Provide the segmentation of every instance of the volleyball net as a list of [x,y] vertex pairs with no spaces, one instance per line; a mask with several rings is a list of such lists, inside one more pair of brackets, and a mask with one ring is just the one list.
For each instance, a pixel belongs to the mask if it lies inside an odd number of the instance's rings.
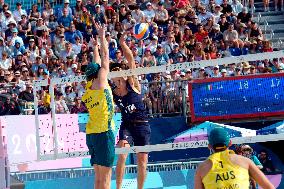
[[[53,78],[49,80],[38,80],[34,81],[34,93],[36,137],[37,159],[40,160],[47,160],[63,158],[88,156],[88,153],[86,147],[82,147],[82,151],[72,148],[72,144],[67,150],[62,142],[62,137],[60,133],[64,132],[68,132],[68,125],[62,129],[62,125],[58,121],[55,109],[55,97],[54,90],[56,86],[66,85],[66,83],[81,82],[86,80],[86,76],[71,76],[73,77]],[[133,69],[116,72],[112,72],[109,74],[109,78],[137,75],[157,73],[180,70],[184,70],[205,67],[210,67],[218,65],[226,65],[236,63],[255,61],[259,61],[267,59],[272,59],[284,57],[284,51],[277,51],[273,52],[257,54],[244,55],[236,57],[228,57],[219,59],[198,61],[167,65]],[[51,116],[49,120],[51,124],[49,129],[52,133],[48,141],[52,147],[48,152],[43,152],[42,148],[43,144],[44,132],[40,129],[42,120],[39,120],[37,92],[45,86],[49,86],[49,93],[51,97],[51,102],[50,106],[51,110]],[[172,150],[208,147],[208,140],[200,140],[198,141],[194,141],[162,144],[143,146],[136,146],[128,148],[116,148],[116,154],[147,152]],[[245,137],[238,137],[232,138],[233,144],[256,143],[271,141],[278,141],[284,139],[284,134],[272,134],[268,135],[264,135]],[[280,76],[275,77],[277,79],[272,81],[275,86],[280,87],[283,85],[276,85]],[[277,98],[281,100],[284,96],[279,91]],[[240,86],[246,88],[246,83],[241,81]],[[200,107],[201,111],[205,107],[207,102],[206,102]],[[75,121],[70,114],[70,124]],[[223,99],[217,101],[213,99],[214,103],[221,102]],[[70,134],[83,134],[77,131]],[[194,103],[194,96],[190,98]],[[198,110],[191,109],[191,113]],[[207,98],[205,96],[203,99],[205,102]],[[89,118],[85,117],[83,118],[85,121]],[[219,115],[223,114],[224,112],[219,113]],[[281,113],[284,112],[283,107]],[[263,114],[268,116],[271,114]],[[79,141],[71,141],[75,143]],[[265,75],[262,79],[267,77]],[[233,109],[235,107],[229,107]],[[193,90],[194,87],[190,89]]]

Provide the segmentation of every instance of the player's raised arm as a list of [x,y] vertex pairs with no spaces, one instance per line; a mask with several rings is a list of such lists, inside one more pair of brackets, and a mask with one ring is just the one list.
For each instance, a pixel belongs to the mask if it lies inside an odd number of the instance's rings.
[[95,23],[95,25],[98,35],[100,39],[101,46],[100,51],[101,49],[101,68],[98,74],[98,78],[99,78],[101,82],[105,84],[106,81],[107,83],[107,76],[109,72],[109,50],[105,36],[105,29],[104,25],[100,25],[97,23]]
[[[125,37],[127,34],[127,32],[124,32],[121,36],[119,40],[119,43],[121,47],[125,57],[127,61],[127,66],[130,68],[128,69],[132,69],[136,68],[135,61],[132,52],[128,46],[125,41]],[[138,80],[137,76],[130,76],[132,77],[128,77],[128,81],[130,85],[131,85],[133,89],[139,93],[141,92],[141,87]]]
[[125,41],[125,37],[127,36],[127,32],[124,32],[121,36],[119,40],[120,45],[123,51],[125,57],[127,61],[127,65],[129,68],[130,69],[134,69],[136,67],[135,64],[134,58],[132,52],[128,46]]
[[98,38],[93,38],[92,36],[91,41],[92,39],[93,51],[93,61],[98,64],[101,65],[101,60],[99,52]]

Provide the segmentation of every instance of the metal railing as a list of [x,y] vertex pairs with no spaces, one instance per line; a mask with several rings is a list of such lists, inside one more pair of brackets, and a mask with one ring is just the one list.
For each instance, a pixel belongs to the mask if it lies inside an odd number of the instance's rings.
[[[258,13],[257,16],[257,22],[259,23],[263,21],[264,23],[263,35],[265,36],[266,40],[273,40],[275,38],[275,34],[273,29],[272,28],[272,27],[267,20],[262,17],[261,13]],[[275,48],[282,48],[282,41],[280,39],[275,43],[276,42],[272,42],[272,47]]]
[[[186,97],[186,85],[189,81],[181,80],[177,80],[175,81],[171,80],[169,81],[149,82],[145,83],[141,83],[142,92],[144,95],[143,101],[150,117],[156,117],[164,115],[182,115],[186,116],[187,110],[188,112]],[[26,103],[21,99],[21,110],[22,110],[21,114],[27,115],[32,113],[29,112],[33,112],[34,108],[34,104]],[[6,84],[5,89],[9,88],[10,92],[15,85]],[[160,88],[155,91],[155,85]],[[166,88],[167,83],[169,83],[170,87]]]
[[[265,36],[267,40],[271,40],[275,39],[275,33],[268,21],[262,17],[261,13],[258,13],[257,16],[257,21],[259,24],[262,20],[264,22],[264,26],[263,33]],[[279,38],[276,42],[272,42],[272,47],[275,48],[281,49],[284,48],[284,45],[282,40],[280,39]]]
[[[14,177],[19,180],[23,182],[27,181],[44,180],[49,180],[67,178],[72,178],[89,177],[94,175],[94,171],[92,167],[88,168],[76,168],[57,170],[53,170],[37,171],[22,173],[17,172],[10,174]],[[174,171],[179,170],[196,169],[200,162],[202,161],[191,161],[187,162],[182,162],[164,163],[152,164],[148,164],[147,167],[148,172]],[[137,172],[137,165],[128,165],[125,169],[125,173],[128,174],[136,174]],[[113,167],[113,174],[115,174],[115,171],[116,167]]]
[[186,116],[188,111],[187,98],[187,90],[188,80],[168,80],[166,81],[156,81],[144,83],[141,83],[142,93],[144,96],[143,100],[146,108],[148,111],[148,115],[152,117],[165,115],[172,114],[176,114]]

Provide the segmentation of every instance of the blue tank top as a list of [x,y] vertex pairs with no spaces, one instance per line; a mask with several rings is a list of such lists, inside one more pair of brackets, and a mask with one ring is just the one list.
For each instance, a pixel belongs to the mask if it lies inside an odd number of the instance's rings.
[[147,120],[147,115],[146,110],[144,104],[142,100],[142,95],[135,92],[132,88],[128,82],[127,81],[127,85],[126,85],[128,92],[125,96],[119,96],[114,93],[116,92],[113,92],[113,96],[115,104],[120,108],[122,117],[122,122],[125,123],[137,120]]

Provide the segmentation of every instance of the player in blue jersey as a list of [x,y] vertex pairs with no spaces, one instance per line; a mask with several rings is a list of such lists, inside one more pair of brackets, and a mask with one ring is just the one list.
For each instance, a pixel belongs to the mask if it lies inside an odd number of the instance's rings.
[[[139,146],[150,145],[150,138],[151,130],[148,122],[146,110],[143,101],[142,102],[141,88],[137,78],[137,76],[131,76],[129,77],[125,77],[113,78],[112,81],[114,85],[113,92],[114,102],[119,108],[121,112],[122,118],[122,122],[119,133],[119,140],[118,147],[130,147],[130,145]],[[145,179],[147,174],[146,170],[148,159],[148,153],[138,153],[137,156],[138,171],[137,182],[137,189],[143,189]],[[127,45],[125,41],[126,33],[124,33],[121,37],[119,41],[125,57],[127,61],[127,65],[130,70],[136,68],[134,58],[132,52]],[[121,189],[122,183],[125,167],[125,162],[128,154],[120,154],[118,160],[116,170],[116,183],[117,189]],[[111,71],[119,71],[122,69],[120,64],[114,64],[111,69]]]

